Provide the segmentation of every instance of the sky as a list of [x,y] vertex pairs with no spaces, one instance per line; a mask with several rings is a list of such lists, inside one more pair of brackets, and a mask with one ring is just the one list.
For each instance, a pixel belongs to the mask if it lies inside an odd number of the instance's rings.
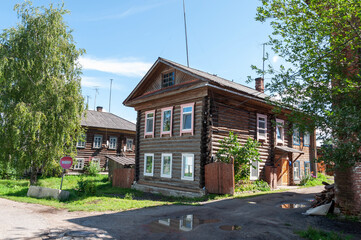
[[[105,111],[109,111],[110,83],[112,78],[111,104],[110,112],[133,122],[136,122],[136,113],[133,108],[125,107],[122,103],[135,87],[157,59],[161,57],[186,65],[186,54],[184,29],[183,6],[183,0],[75,0],[64,0],[65,8],[71,12],[64,16],[66,23],[73,31],[73,35],[77,48],[85,49],[86,53],[78,60],[83,67],[82,84],[82,94],[91,111],[96,106],[102,106]],[[254,78],[259,77],[251,68],[251,64],[262,68],[263,48],[262,44],[267,42],[272,30],[268,23],[255,22],[256,10],[261,3],[257,0],[185,0],[189,55],[189,66],[254,88],[254,82],[246,84],[247,76]],[[0,0],[0,30],[16,26],[18,20],[17,15],[13,8],[15,4],[24,2],[19,0]],[[33,0],[33,6],[47,6],[51,3],[58,4],[63,1]],[[279,64],[279,57],[272,54],[270,48],[265,50],[271,54],[265,64]],[[265,76],[266,81],[269,76]]]

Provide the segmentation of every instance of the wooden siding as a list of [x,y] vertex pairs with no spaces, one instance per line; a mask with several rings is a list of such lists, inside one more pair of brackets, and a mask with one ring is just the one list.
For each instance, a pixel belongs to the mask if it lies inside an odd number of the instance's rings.
[[[89,127],[86,132],[86,139],[85,148],[77,148],[77,154],[76,158],[84,158],[84,166],[88,165],[90,160],[93,158],[100,158],[100,167],[105,168],[106,166],[106,160],[105,155],[116,155],[122,152],[128,157],[135,157],[134,151],[135,147],[134,145],[135,141],[133,141],[133,149],[130,151],[122,151],[126,145],[126,138],[135,139],[135,134],[126,133],[122,133],[122,132],[109,129],[105,131],[105,129],[91,128]],[[105,147],[107,141],[111,137],[117,137],[117,149],[113,150],[114,149],[109,149]],[[98,149],[93,148],[94,135],[102,135],[102,148]]]
[[[139,165],[139,180],[144,180],[153,183],[161,183],[179,187],[194,189],[199,188],[201,179],[201,135],[202,123],[201,125],[203,99],[198,99],[194,100],[190,100],[186,103],[195,103],[194,114],[194,134],[184,134],[180,137],[180,127],[181,109],[180,104],[173,106],[173,123],[172,136],[166,135],[160,136],[161,120],[161,108],[166,107],[172,107],[168,104],[156,109],[155,120],[155,130],[154,139],[150,136],[144,137],[145,117],[144,111],[138,111],[140,114],[139,121]],[[189,153],[194,154],[194,181],[181,180],[181,175],[182,153]],[[172,153],[172,178],[165,178],[161,177],[161,153]],[[147,153],[154,154],[154,169],[153,176],[144,176],[144,154]]]

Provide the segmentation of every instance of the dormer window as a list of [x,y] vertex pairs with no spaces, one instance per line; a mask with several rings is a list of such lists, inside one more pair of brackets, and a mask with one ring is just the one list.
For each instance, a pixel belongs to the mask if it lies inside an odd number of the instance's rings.
[[170,73],[163,74],[162,81],[162,88],[172,86],[174,85],[174,72],[168,72]]

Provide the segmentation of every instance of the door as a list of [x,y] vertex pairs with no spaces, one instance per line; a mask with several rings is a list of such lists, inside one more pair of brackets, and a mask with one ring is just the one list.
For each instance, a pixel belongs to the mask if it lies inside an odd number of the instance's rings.
[[289,162],[287,158],[282,158],[284,159],[279,160],[279,162],[277,165],[277,183],[281,185],[289,185]]

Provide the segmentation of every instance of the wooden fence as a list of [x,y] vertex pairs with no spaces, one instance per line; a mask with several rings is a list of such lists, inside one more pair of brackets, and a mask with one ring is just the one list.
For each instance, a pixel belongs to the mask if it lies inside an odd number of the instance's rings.
[[205,186],[208,192],[208,193],[225,194],[229,194],[233,195],[234,193],[235,184],[234,177],[234,165],[221,162],[216,162],[208,164],[205,167]]
[[120,168],[118,169],[114,169],[113,172],[113,176],[112,183],[113,187],[130,188],[133,183],[135,175],[135,169],[133,168]]

